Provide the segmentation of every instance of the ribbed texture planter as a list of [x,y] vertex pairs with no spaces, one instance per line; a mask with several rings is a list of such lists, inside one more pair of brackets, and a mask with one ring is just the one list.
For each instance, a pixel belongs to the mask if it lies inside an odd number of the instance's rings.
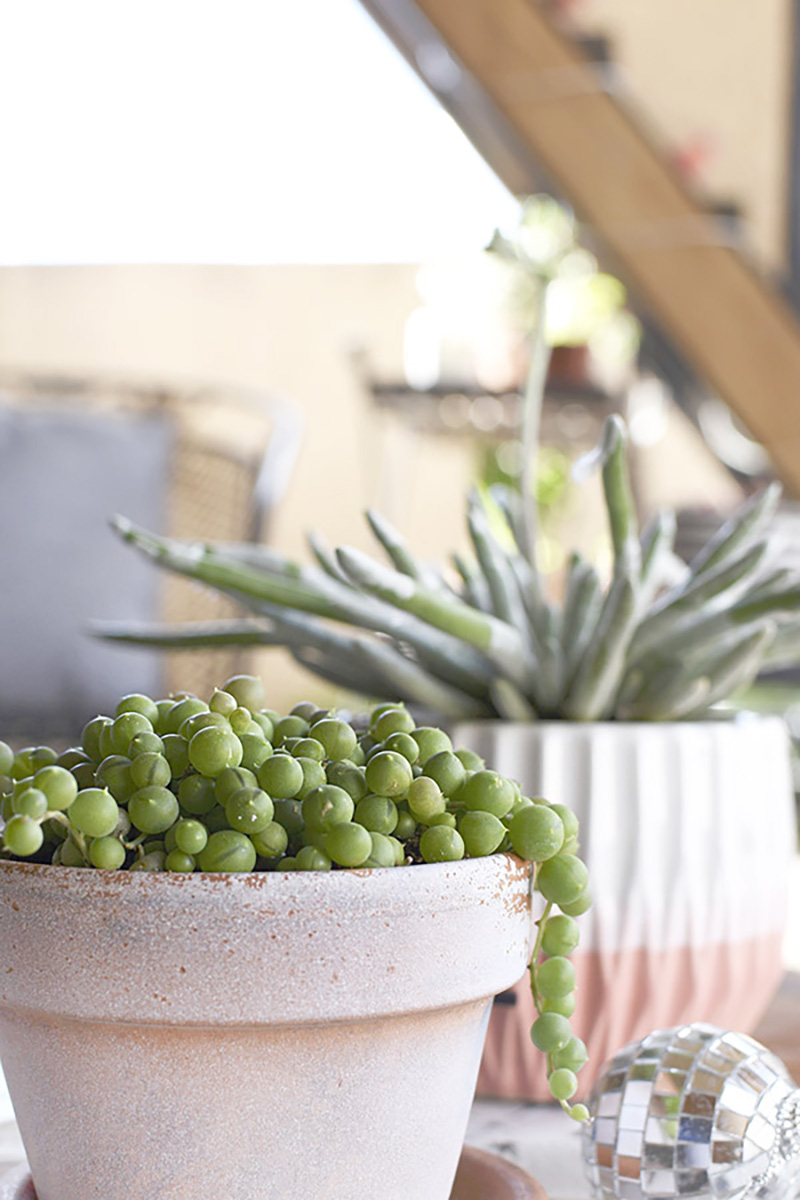
[[[787,733],[780,719],[744,716],[734,720],[687,723],[598,724],[485,722],[460,725],[453,733],[459,743],[475,749],[496,769],[520,781],[526,793],[571,806],[581,821],[581,854],[589,866],[594,906],[581,920],[581,945],[573,956],[578,974],[577,1006],[572,1028],[587,1042],[592,1060],[580,1078],[585,1091],[602,1062],[628,1041],[658,1028],[696,1019],[743,1031],[752,1029],[771,998],[782,974],[781,947],[786,920],[789,873],[796,840]],[[545,1099],[547,1083],[527,1037],[533,1012],[527,984],[516,987],[516,1006],[495,1006],[477,1090],[487,1095]]]
[[0,862],[0,1054],[39,1200],[376,1200],[448,1200],[465,1132],[492,994],[512,984],[523,971],[531,948],[530,870],[515,858],[496,856],[468,862],[379,871],[223,876],[111,873]]

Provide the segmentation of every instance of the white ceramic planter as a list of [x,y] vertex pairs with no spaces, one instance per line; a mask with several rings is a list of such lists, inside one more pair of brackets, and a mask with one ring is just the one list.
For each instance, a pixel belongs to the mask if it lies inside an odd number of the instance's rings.
[[[458,726],[453,736],[485,757],[494,769],[519,780],[525,791],[574,808],[581,822],[581,854],[589,866],[594,906],[582,919],[582,944],[573,956],[578,974],[577,1007],[572,1026],[589,1046],[591,1062],[580,1078],[585,1089],[604,1060],[628,1041],[654,1029],[704,1019],[722,1027],[750,1031],[767,1005],[782,974],[781,945],[786,922],[789,872],[796,840],[787,733],[781,720],[744,715],[734,720],[687,723],[598,724],[477,722]],[[477,1090],[486,1094],[539,1099],[547,1096],[545,1079],[527,1036],[533,1011],[528,986],[521,984],[515,1007],[495,1006]]]
[[379,871],[222,876],[112,873],[0,862],[0,1053],[39,1200],[350,1200],[445,1200],[450,1195],[475,1084],[492,994],[519,979],[531,948],[530,870],[515,858],[498,856],[468,862]]

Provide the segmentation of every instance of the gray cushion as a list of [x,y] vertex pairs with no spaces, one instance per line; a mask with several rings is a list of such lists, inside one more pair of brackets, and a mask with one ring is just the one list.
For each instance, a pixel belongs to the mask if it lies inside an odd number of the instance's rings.
[[0,738],[18,729],[71,733],[93,714],[107,711],[122,693],[132,691],[159,692],[161,673],[156,651],[110,647],[86,635],[87,622],[93,618],[149,619],[157,617],[162,573],[118,541],[108,528],[108,516],[120,512],[149,528],[162,530],[173,434],[165,416],[89,412],[4,405],[0,399]]

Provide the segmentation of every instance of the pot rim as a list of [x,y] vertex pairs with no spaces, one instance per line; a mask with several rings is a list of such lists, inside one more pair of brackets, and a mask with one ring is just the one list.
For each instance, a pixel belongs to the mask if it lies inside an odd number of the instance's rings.
[[93,1020],[172,1024],[294,1024],[395,1014],[477,1001],[514,984],[526,970],[533,938],[533,865],[506,854],[417,868],[359,871],[219,874],[137,873],[14,862],[0,862],[0,959],[8,969],[0,985],[0,1005]]
[[606,720],[582,721],[566,718],[534,720],[509,720],[502,718],[471,718],[455,721],[450,724],[451,729],[474,728],[488,729],[493,727],[513,729],[568,729],[576,731],[589,731],[593,729],[637,731],[642,730],[715,729],[747,725],[778,724],[785,728],[784,718],[779,713],[763,713],[748,709],[741,709],[701,719],[665,721],[659,720]]
[[[121,888],[186,887],[192,884],[208,888],[229,888],[238,885],[259,891],[291,886],[317,890],[323,880],[338,880],[332,887],[345,888],[351,886],[353,880],[375,879],[388,882],[398,870],[420,872],[418,883],[435,883],[437,878],[446,879],[454,870],[462,876],[466,871],[483,876],[491,863],[499,869],[499,860],[532,878],[532,865],[511,852],[496,853],[440,863],[421,863],[399,868],[339,868],[326,871],[307,871],[193,872],[109,870],[0,858],[0,871],[45,878],[52,873],[55,881],[102,879],[103,885]],[[159,881],[161,883],[145,883],[138,880]]]

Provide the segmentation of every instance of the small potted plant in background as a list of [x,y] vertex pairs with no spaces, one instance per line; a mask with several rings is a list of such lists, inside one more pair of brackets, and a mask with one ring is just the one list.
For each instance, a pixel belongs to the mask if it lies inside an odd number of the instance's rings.
[[596,258],[580,243],[575,218],[561,203],[546,195],[534,195],[523,202],[519,226],[511,238],[497,232],[489,247],[503,278],[500,306],[506,321],[515,329],[518,349],[518,385],[524,386],[533,343],[529,332],[541,323],[541,339],[549,349],[547,384],[557,395],[572,394],[603,380],[615,391],[629,374],[639,345],[640,331],[638,321],[626,307],[626,290],[620,280],[600,270]]
[[[575,979],[569,956],[579,936],[570,910],[583,907],[588,874],[577,853],[577,822],[570,811],[530,797],[437,727],[418,725],[403,705],[389,702],[352,721],[304,701],[283,716],[267,708],[260,679],[238,675],[208,698],[124,696],[113,717],[99,716],[85,727],[81,745],[59,754],[43,745],[14,751],[0,741],[0,962],[0,1055],[40,1200],[253,1200],[308,1200],[347,1195],[352,1200],[448,1200],[475,1086],[492,994],[516,981],[527,965],[537,1016],[530,1035],[546,1059],[552,1095],[579,1121],[586,1109],[568,1104],[587,1053],[566,1018]],[[468,1187],[472,1160],[466,1159],[458,1177]]]
[[[525,450],[518,486],[467,498],[467,522],[475,558],[437,567],[419,561],[397,531],[374,512],[367,516],[389,564],[344,547],[333,553],[321,538],[311,535],[315,566],[298,565],[270,549],[169,541],[117,520],[117,533],[159,564],[235,596],[252,615],[241,621],[212,626],[154,629],[103,627],[108,638],[185,647],[233,644],[285,646],[300,664],[354,693],[403,699],[448,721],[456,737],[520,782],[527,794],[544,794],[580,815],[595,896],[576,960],[579,984],[575,1021],[597,1064],[623,1043],[652,1029],[698,1018],[745,1030],[754,1024],[778,983],[795,824],[786,733],[782,721],[735,714],[723,704],[766,666],[800,660],[800,582],[769,567],[768,523],[780,490],[772,485],[731,518],[686,568],[673,555],[674,514],[658,513],[640,532],[629,483],[625,425],[614,415],[580,471],[601,470],[614,561],[608,581],[578,553],[571,556],[561,604],[547,594],[537,563],[537,517],[531,481],[549,353],[543,335],[545,298],[554,267],[543,269],[523,248],[498,236],[494,249],[527,265],[539,293],[520,437]],[[518,991],[516,1005],[496,1009],[479,1087],[494,1094],[541,1098],[546,1092],[527,1040],[530,1002]]]

